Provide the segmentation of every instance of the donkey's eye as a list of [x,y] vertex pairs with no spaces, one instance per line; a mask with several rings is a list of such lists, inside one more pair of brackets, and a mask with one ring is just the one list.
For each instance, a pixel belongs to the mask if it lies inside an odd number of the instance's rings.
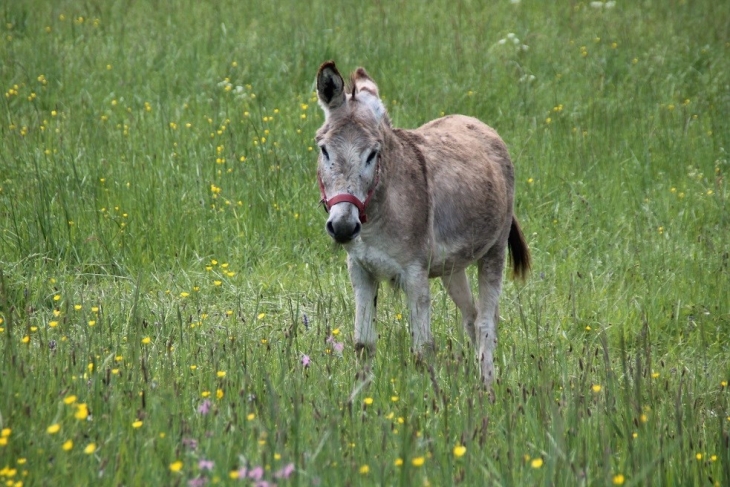
[[368,156],[366,160],[366,164],[368,165],[372,163],[372,162],[376,157],[378,153],[378,152],[374,150]]
[[321,153],[325,159],[329,159],[329,155],[325,147],[323,146],[320,147]]

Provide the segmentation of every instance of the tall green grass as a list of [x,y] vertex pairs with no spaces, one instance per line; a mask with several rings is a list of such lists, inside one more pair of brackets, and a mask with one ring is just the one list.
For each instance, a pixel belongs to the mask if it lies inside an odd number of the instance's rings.
[[[584,3],[525,2],[436,2],[367,3],[285,2],[13,2],[0,8],[0,138],[0,480],[7,485],[187,485],[253,483],[255,478],[286,485],[730,485],[730,407],[728,403],[730,312],[728,185],[730,134],[730,5],[725,2],[619,2],[612,8]],[[497,129],[509,146],[518,176],[515,207],[533,253],[534,271],[526,285],[504,284],[494,404],[481,388],[473,353],[460,328],[458,313],[439,283],[433,283],[433,326],[439,352],[433,363],[417,367],[411,356],[405,301],[396,293],[381,291],[378,350],[372,371],[365,371],[352,352],[353,303],[342,252],[329,243],[316,187],[313,135],[323,120],[312,91],[316,68],[329,58],[345,71],[363,64],[376,80],[396,126],[413,127],[448,112],[474,115]]]

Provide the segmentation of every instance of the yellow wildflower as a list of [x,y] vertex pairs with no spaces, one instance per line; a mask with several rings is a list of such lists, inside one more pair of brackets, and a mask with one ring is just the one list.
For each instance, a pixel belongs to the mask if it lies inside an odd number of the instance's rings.
[[453,450],[453,453],[455,457],[459,457],[463,456],[466,452],[466,447],[462,445],[456,445]]
[[76,406],[77,408],[76,413],[75,411],[74,417],[79,420],[86,420],[89,415],[88,407],[85,403],[81,403]]

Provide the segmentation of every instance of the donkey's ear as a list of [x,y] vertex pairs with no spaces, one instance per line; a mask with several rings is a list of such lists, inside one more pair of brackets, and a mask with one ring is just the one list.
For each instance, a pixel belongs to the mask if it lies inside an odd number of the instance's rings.
[[366,104],[373,112],[379,122],[382,121],[389,125],[390,121],[385,108],[379,96],[379,91],[377,85],[364,68],[360,67],[351,74],[351,84],[353,87],[353,97]]
[[351,81],[355,88],[357,93],[363,91],[368,92],[378,98],[379,98],[379,93],[378,88],[373,79],[369,75],[363,67],[358,67],[356,71],[352,73],[351,77]]
[[333,61],[327,61],[321,65],[318,71],[316,81],[318,97],[320,104],[326,112],[336,109],[342,105],[346,99],[344,81]]

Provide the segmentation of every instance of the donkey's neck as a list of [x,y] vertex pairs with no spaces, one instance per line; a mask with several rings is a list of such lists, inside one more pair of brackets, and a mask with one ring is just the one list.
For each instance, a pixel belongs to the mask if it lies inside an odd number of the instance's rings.
[[[379,183],[375,190],[368,212],[377,217],[383,217],[388,220],[398,219],[403,214],[408,214],[414,210],[428,218],[430,211],[430,200],[428,188],[427,166],[425,158],[419,146],[423,141],[421,136],[407,130],[384,127],[383,140],[384,146],[381,152]],[[398,216],[388,214],[394,211],[400,212]]]
[[415,184],[419,186],[424,191],[428,194],[428,174],[426,160],[420,147],[418,146],[424,142],[423,137],[410,130],[395,128],[393,129],[388,129],[390,137],[386,138],[386,142],[392,151],[392,157],[388,157],[389,163],[395,167],[395,172],[405,175]]

